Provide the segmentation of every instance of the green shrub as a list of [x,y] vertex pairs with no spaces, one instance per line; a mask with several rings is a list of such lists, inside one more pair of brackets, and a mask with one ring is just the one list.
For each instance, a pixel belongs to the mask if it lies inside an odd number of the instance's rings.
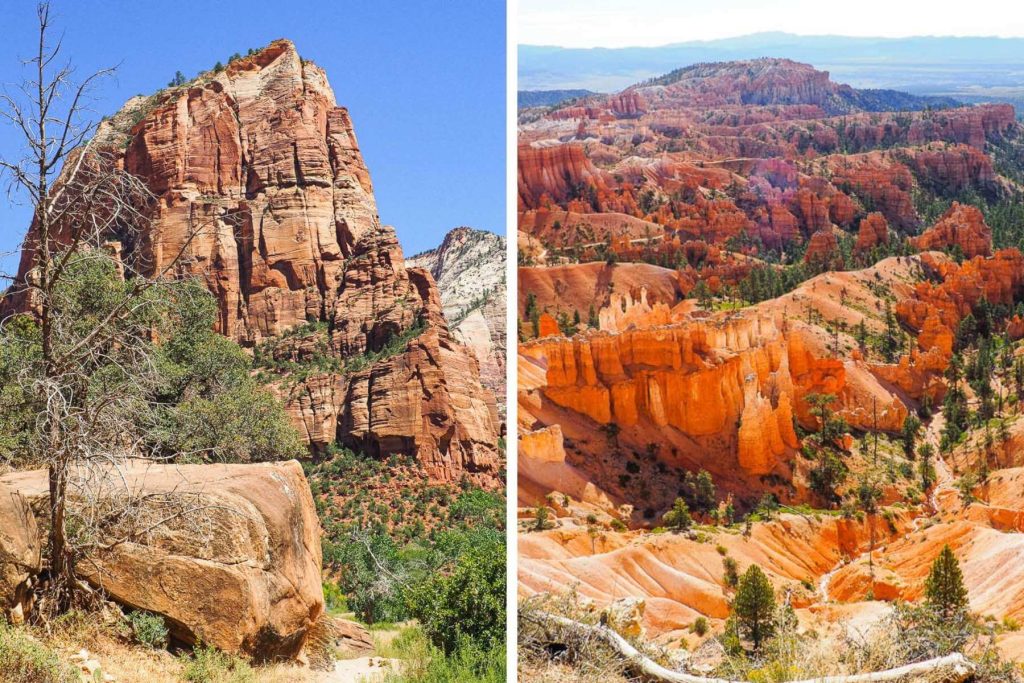
[[204,646],[200,644],[196,648],[186,664],[182,673],[183,680],[189,683],[250,683],[256,681],[254,672],[250,665],[241,659],[227,654],[213,648]]
[[463,641],[452,654],[446,656],[443,651],[432,645],[421,630],[415,628],[403,631],[388,647],[388,654],[403,661],[403,670],[392,672],[383,679],[383,683],[503,683],[506,679],[506,664],[505,648],[502,643],[493,644],[489,647],[483,647],[478,643]]
[[322,585],[326,609],[331,614],[337,614],[349,611],[347,598],[339,586],[331,581],[324,581]]
[[724,576],[724,581],[726,585],[732,588],[736,588],[739,581],[738,566],[735,559],[731,557],[726,556],[723,558]]
[[0,618],[0,673],[6,683],[78,683],[79,679],[77,671],[61,661],[57,653],[19,629],[10,626]]
[[169,632],[163,617],[154,613],[138,610],[132,612],[127,616],[127,620],[132,630],[134,637],[139,643],[155,649],[165,649],[168,644]]
[[504,647],[506,614],[505,605],[506,555],[503,539],[497,536],[488,540],[483,536],[461,553],[449,571],[434,573],[413,590],[410,601],[412,615],[420,621],[423,630],[433,645],[450,655],[466,643],[488,650],[498,646]]
[[707,619],[701,615],[694,622],[691,629],[695,634],[702,637],[708,632],[709,627]]

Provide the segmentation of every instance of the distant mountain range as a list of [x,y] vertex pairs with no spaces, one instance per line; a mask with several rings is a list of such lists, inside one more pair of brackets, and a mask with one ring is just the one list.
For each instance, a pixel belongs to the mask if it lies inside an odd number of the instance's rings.
[[[579,49],[549,46],[519,45],[519,87],[527,91],[586,89],[608,93],[691,64],[769,57],[783,57],[811,64],[830,73],[833,80],[864,89],[892,89],[919,95],[950,97],[963,102],[1006,101],[1024,110],[1024,38],[962,37],[861,38],[838,36],[801,36],[777,31],[709,41],[694,41],[651,47]],[[531,98],[540,99],[544,96],[533,92]]]
[[560,103],[568,100],[586,97],[600,93],[584,89],[556,89],[554,90],[519,90],[517,96],[518,108],[524,108],[548,106]]

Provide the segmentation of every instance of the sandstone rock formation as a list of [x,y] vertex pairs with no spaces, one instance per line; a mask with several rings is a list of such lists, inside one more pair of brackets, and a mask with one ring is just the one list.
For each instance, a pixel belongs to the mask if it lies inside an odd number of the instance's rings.
[[24,617],[29,596],[30,581],[41,570],[41,544],[34,516],[25,497],[15,490],[0,482],[0,616],[15,623]]
[[540,315],[538,319],[538,328],[535,332],[537,337],[542,337],[559,336],[561,332],[557,321],[553,316],[545,312]]
[[919,236],[913,239],[914,246],[921,250],[938,250],[958,248],[966,258],[991,255],[992,245],[991,229],[986,225],[983,214],[974,206],[954,202],[935,224]]
[[539,341],[522,347],[523,355],[544,360],[547,370],[545,396],[558,405],[582,414],[600,424],[614,423],[625,428],[646,420],[659,427],[672,427],[694,438],[733,438],[737,464],[753,475],[771,472],[785,452],[798,446],[793,426],[795,387],[801,382],[829,384],[824,377],[836,375],[832,388],[838,393],[845,383],[841,365],[829,367],[808,353],[805,345],[787,344],[771,320],[756,318],[717,325],[699,323],[665,328],[629,330],[617,335],[593,334],[571,340]]
[[543,147],[520,147],[518,153],[518,172],[519,204],[522,209],[537,208],[543,205],[544,198],[559,202],[571,199],[581,183],[599,180],[599,172],[585,156],[581,145],[573,144]]
[[841,257],[838,252],[838,241],[834,233],[828,229],[816,231],[811,237],[804,258],[805,263],[813,266],[818,270],[834,270],[841,269]]
[[880,212],[872,212],[862,219],[859,226],[855,249],[858,253],[870,252],[874,247],[889,244],[888,223]]
[[[187,643],[201,641],[228,652],[241,653],[260,659],[291,658],[301,653],[311,626],[323,615],[319,524],[309,487],[298,461],[253,465],[158,465],[136,460],[119,473],[108,469],[101,478],[107,485],[96,488],[103,499],[133,510],[141,523],[131,529],[112,525],[100,541],[108,545],[76,567],[78,574],[123,605],[164,615],[173,637]],[[17,472],[0,477],[0,486],[27,498],[36,516],[21,520],[18,529],[33,530],[35,517],[45,518],[49,507],[46,471]]]
[[[481,485],[498,486],[498,423],[493,393],[480,384],[477,359],[447,329],[433,278],[423,270],[408,268],[393,229],[380,223],[368,170],[362,158],[348,111],[338,106],[323,70],[300,57],[291,42],[281,39],[217,72],[206,72],[190,83],[130,102],[99,130],[98,143],[111,145],[126,170],[142,178],[156,197],[147,234],[121,243],[122,258],[138,260],[159,274],[182,252],[173,274],[198,277],[218,299],[218,330],[248,346],[263,344],[312,320],[326,325],[328,352],[346,366],[381,352],[398,339],[409,339],[398,352],[359,372],[318,374],[280,390],[296,425],[313,447],[321,449],[337,440],[375,455],[397,452],[418,456],[433,479],[452,482],[467,474]],[[31,264],[31,251],[25,249],[19,277],[25,278]]]
[[531,507],[547,502],[547,497],[553,492],[568,495],[574,499],[606,509],[613,507],[611,499],[592,482],[588,480],[585,474],[567,462],[562,431],[558,424],[533,431],[526,431],[521,434],[517,453],[519,478],[518,498],[520,505]]
[[429,270],[437,284],[445,317],[455,338],[472,350],[480,366],[481,382],[495,394],[500,414],[504,414],[505,397],[506,313],[505,305],[507,297],[505,279],[506,248],[504,238],[489,232],[462,227],[451,230],[438,248],[407,259],[407,265]]

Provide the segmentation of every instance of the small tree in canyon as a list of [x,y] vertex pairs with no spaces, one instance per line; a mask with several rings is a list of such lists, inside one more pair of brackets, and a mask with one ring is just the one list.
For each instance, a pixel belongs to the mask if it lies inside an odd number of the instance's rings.
[[775,615],[776,607],[773,588],[763,571],[756,565],[751,565],[740,579],[736,597],[733,602],[732,609],[737,621],[737,627],[741,636],[751,641],[755,651],[761,648],[762,643],[772,636],[775,630]]
[[967,591],[963,582],[963,577],[958,561],[949,546],[945,545],[933,563],[925,584],[925,601],[928,606],[946,618],[950,618],[959,613],[966,611],[969,607]]
[[678,497],[669,511],[664,514],[663,520],[667,527],[676,531],[688,531],[692,525],[692,518],[688,506],[683,498]]
[[873,585],[874,576],[873,555],[875,544],[875,516],[878,511],[878,503],[882,495],[882,489],[878,478],[874,471],[863,472],[860,477],[855,494],[858,508],[866,514],[869,531],[869,550],[868,555],[870,577]]

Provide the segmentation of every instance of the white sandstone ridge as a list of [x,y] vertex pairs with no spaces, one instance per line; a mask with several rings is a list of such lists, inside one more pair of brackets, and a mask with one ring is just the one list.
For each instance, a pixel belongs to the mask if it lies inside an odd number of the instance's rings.
[[406,260],[407,266],[423,268],[431,272],[439,288],[444,315],[455,337],[473,351],[480,365],[482,382],[494,391],[501,413],[504,414],[506,341],[506,242],[504,237],[490,232],[459,226],[448,233],[439,247],[416,255]]

